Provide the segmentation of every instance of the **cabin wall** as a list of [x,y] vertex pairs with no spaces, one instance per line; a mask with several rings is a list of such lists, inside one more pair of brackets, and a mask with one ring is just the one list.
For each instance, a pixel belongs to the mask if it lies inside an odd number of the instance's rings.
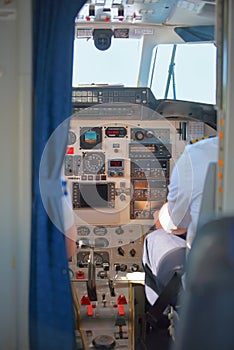
[[32,78],[31,59],[31,0],[7,1],[0,0],[0,102],[1,114],[0,141],[1,149],[0,154],[1,168],[0,197],[0,230],[1,234],[0,255],[1,259],[0,268],[1,291],[0,306],[0,348],[9,350],[28,349],[28,311],[30,236],[31,184],[31,135],[32,115],[31,110],[32,102],[31,82]]
[[234,215],[234,203],[233,199],[234,191],[233,181],[234,165],[234,159],[233,154],[234,146],[233,142],[234,126],[234,119],[233,115],[234,105],[234,67],[233,63],[234,49],[233,41],[234,37],[234,26],[233,22],[234,14],[234,6],[233,1],[227,1],[224,8],[224,12],[226,16],[225,21],[224,32],[223,55],[224,64],[223,73],[223,100],[222,111],[219,117],[224,118],[221,132],[223,133],[224,137],[221,141],[223,144],[223,155],[220,151],[220,158],[223,158],[224,164],[223,168],[218,169],[223,173],[223,179],[220,187],[223,186],[222,211],[225,215]]

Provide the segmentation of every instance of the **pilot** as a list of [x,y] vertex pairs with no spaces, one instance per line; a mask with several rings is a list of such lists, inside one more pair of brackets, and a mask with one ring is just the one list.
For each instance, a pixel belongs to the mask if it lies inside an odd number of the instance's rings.
[[[154,212],[154,219],[156,230],[147,235],[144,242],[143,257],[143,265],[145,269],[145,291],[147,299],[152,306],[155,302],[160,292],[155,286],[148,282],[152,281],[152,277],[156,279],[161,277],[157,275],[160,262],[165,254],[170,256],[170,252],[180,251],[180,248],[186,247],[190,248],[196,232],[203,191],[207,170],[210,162],[217,161],[218,157],[218,137],[211,137],[186,146],[183,152],[173,168],[168,189],[167,201],[162,207],[159,212]],[[175,259],[175,264],[179,263]]]

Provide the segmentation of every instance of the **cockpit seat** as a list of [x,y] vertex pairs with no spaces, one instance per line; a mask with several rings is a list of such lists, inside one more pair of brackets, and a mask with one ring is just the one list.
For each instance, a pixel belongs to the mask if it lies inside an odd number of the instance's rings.
[[233,315],[234,315],[234,217],[225,217],[214,219],[200,227],[193,242],[193,246],[186,262],[186,287],[183,293],[183,300],[181,297],[180,321],[176,330],[173,350],[188,350],[206,349],[219,350],[221,349],[230,350],[234,349]]

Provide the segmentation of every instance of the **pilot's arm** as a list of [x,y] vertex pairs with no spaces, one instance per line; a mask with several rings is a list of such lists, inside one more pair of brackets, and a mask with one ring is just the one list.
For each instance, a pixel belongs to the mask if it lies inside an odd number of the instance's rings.
[[190,203],[192,194],[192,190],[191,186],[193,173],[192,172],[192,166],[190,158],[186,146],[184,151],[176,163],[173,169],[168,190],[167,202],[163,205],[159,212],[154,212],[154,217],[156,229],[163,228],[165,231],[180,235],[184,234],[186,232],[187,228],[191,221],[190,212]]

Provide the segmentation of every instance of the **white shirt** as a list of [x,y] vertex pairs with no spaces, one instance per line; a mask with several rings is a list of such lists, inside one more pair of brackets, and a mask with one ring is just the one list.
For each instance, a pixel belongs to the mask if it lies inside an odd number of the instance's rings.
[[[152,232],[146,236],[144,243],[143,254],[143,264],[147,264],[155,276],[157,276],[160,260],[169,252],[186,246],[186,241],[171,233],[169,227],[173,228],[177,227],[184,228],[188,228],[187,233],[187,240],[190,236],[191,243],[196,231],[202,198],[203,189],[209,164],[218,159],[218,137],[203,140],[191,145],[187,145],[182,154],[174,166],[170,180],[169,191],[167,199],[169,215],[168,216],[167,207],[161,210],[164,222],[161,220],[159,211],[160,221],[164,229],[160,229]],[[156,291],[145,285],[146,297],[152,306],[158,297]]]
[[217,161],[218,159],[218,137],[204,139],[192,145],[187,145],[184,150],[184,151],[176,163],[173,169],[170,181],[168,197],[167,196],[169,212],[174,225],[183,228],[188,228],[187,235],[193,237],[196,231],[199,215],[203,191],[206,175],[210,162]]

